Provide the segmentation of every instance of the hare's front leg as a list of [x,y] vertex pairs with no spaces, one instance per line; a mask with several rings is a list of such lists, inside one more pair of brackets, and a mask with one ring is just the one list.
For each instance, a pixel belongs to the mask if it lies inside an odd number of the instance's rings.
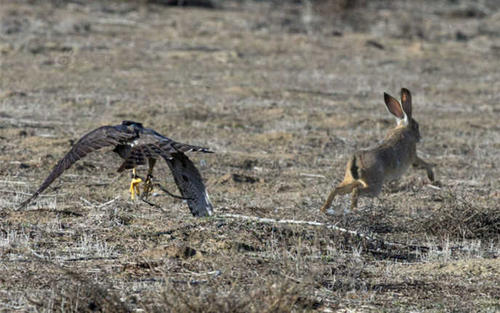
[[421,169],[425,169],[428,177],[431,182],[434,182],[434,174],[432,168],[433,166],[430,164],[426,162],[417,156],[413,164],[414,167]]

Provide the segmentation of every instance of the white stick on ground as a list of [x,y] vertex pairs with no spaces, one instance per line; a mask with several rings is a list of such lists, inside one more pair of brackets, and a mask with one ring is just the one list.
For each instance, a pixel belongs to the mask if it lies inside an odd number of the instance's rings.
[[259,223],[272,224],[286,224],[305,225],[322,227],[350,235],[354,237],[358,237],[375,244],[381,247],[385,246],[385,247],[409,249],[415,251],[419,251],[424,252],[432,250],[444,250],[446,249],[454,251],[464,251],[464,248],[460,246],[452,247],[444,247],[436,246],[430,247],[425,245],[397,243],[398,242],[390,242],[371,236],[352,230],[347,229],[331,224],[322,223],[321,222],[285,219],[281,220],[269,218],[265,218],[235,214],[224,214],[215,216],[215,218],[229,218],[247,220]]
[[[280,220],[269,218],[262,218],[253,216],[249,216],[236,214],[223,214],[218,217],[241,219],[255,221],[260,223],[275,224],[290,224],[305,225],[325,227],[326,228],[356,236],[372,241],[382,241],[379,239],[373,238],[367,235],[358,232],[353,230],[349,230],[335,225],[323,223],[322,222],[310,221],[295,220],[287,219]],[[401,246],[401,244],[395,244],[393,245]]]

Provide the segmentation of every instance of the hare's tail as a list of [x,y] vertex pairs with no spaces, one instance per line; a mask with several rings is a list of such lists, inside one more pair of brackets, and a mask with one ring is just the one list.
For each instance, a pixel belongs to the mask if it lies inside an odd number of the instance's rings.
[[352,177],[352,178],[356,180],[360,178],[360,172],[359,174],[360,168],[358,162],[359,161],[355,154],[353,155],[349,161],[349,170]]

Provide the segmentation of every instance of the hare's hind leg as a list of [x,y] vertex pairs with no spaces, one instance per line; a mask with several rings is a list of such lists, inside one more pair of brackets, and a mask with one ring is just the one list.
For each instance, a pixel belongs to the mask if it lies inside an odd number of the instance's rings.
[[354,188],[351,194],[351,210],[355,210],[357,209],[357,205],[359,197],[359,187],[355,187],[357,188]]
[[351,195],[351,210],[356,210],[360,193],[360,190],[365,190],[369,189],[369,187],[366,183],[366,182],[360,179],[359,179],[355,181],[357,182],[357,184],[353,189]]
[[431,182],[434,182],[434,174],[432,169],[432,165],[426,162],[417,156],[413,164],[414,167],[421,169],[425,169],[428,177]]
[[[355,191],[359,197],[359,191],[357,191],[359,187],[363,187],[367,185],[366,184],[360,180],[351,180],[349,181],[344,181],[339,184],[336,188],[331,191],[327,199],[321,208],[321,211],[324,212],[329,208],[335,196],[340,195],[344,195],[353,192],[353,198],[354,196]],[[356,198],[356,204],[357,202],[357,196]],[[352,208],[352,203],[351,206]]]

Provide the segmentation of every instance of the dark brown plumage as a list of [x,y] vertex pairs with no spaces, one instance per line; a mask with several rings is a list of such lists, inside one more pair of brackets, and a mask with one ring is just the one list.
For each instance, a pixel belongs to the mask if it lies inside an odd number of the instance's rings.
[[140,165],[150,164],[150,173],[156,160],[162,158],[166,161],[172,172],[176,183],[181,193],[186,199],[191,212],[195,216],[211,216],[213,209],[199,171],[184,153],[191,151],[211,153],[207,148],[176,142],[162,135],[151,129],[143,127],[141,123],[130,121],[123,121],[120,125],[100,127],[88,133],[75,143],[69,152],[58,162],[49,175],[34,194],[28,199],[21,203],[20,207],[24,207],[46,189],[67,169],[80,159],[84,157],[89,153],[110,146],[114,146],[114,151],[124,160],[118,170],[120,172],[126,169],[133,169]]

